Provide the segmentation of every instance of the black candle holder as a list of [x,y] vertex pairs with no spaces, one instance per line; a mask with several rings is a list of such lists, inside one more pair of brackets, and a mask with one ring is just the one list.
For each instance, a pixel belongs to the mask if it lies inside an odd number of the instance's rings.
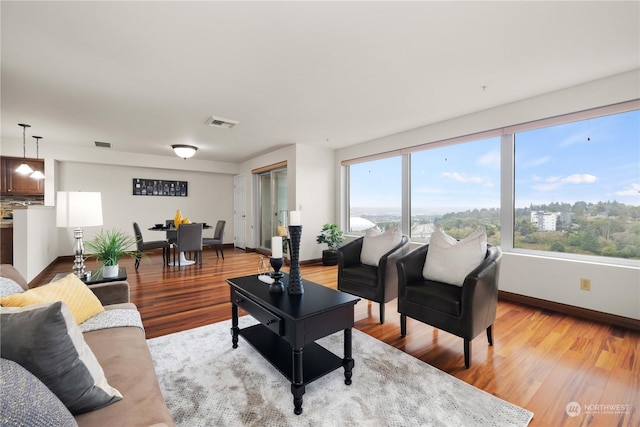
[[283,257],[276,258],[270,257],[270,263],[274,270],[274,272],[270,273],[270,277],[275,281],[269,285],[269,293],[284,293],[284,286],[281,280],[284,275],[280,271],[281,266],[282,268],[283,262]]
[[299,295],[304,293],[304,290],[300,273],[299,256],[300,241],[301,241],[302,226],[295,226],[289,225],[289,230],[290,240],[289,238],[290,252],[290,263],[291,261],[287,290],[290,295]]

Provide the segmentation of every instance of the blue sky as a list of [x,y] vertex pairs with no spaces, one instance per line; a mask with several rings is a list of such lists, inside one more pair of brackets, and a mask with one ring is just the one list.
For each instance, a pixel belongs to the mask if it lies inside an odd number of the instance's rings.
[[572,202],[583,200],[588,202],[613,201],[634,205],[640,205],[640,112],[634,111],[625,113],[593,119],[516,134],[516,207],[528,206],[529,203]]
[[[584,201],[591,202],[615,200],[624,204],[640,205],[640,111],[625,113],[540,129],[516,134],[515,156],[516,207],[527,207],[531,204]],[[500,195],[500,138],[491,139],[427,150],[412,154],[412,214],[439,212],[440,213],[479,207],[498,207]],[[401,160],[399,156],[351,166],[351,209],[366,208],[369,212],[378,208],[382,212],[399,211],[401,204]]]

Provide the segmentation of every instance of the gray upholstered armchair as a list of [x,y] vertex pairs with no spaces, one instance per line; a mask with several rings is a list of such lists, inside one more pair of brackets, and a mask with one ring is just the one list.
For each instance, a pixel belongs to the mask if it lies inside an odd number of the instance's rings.
[[471,341],[482,332],[486,330],[489,345],[493,345],[492,326],[496,316],[499,268],[502,253],[501,248],[488,244],[485,260],[465,277],[462,287],[424,279],[423,270],[429,245],[419,247],[397,261],[398,275],[398,310],[401,315],[401,335],[406,336],[406,320],[407,316],[463,338],[465,367],[469,368],[471,357]]
[[390,250],[384,253],[378,260],[378,266],[369,265],[361,262],[361,256],[364,240],[363,236],[343,246],[338,249],[338,290],[345,292],[379,303],[380,307],[380,323],[384,324],[385,308],[385,303],[397,297],[398,293],[398,280],[396,265],[396,259],[407,253],[409,245],[409,237],[402,235],[400,243],[396,245]]

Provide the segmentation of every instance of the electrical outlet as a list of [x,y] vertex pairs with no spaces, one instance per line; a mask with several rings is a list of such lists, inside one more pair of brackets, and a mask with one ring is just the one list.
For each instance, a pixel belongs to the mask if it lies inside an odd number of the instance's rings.
[[580,289],[586,291],[590,291],[591,289],[591,283],[590,279],[585,278],[581,278],[580,281]]

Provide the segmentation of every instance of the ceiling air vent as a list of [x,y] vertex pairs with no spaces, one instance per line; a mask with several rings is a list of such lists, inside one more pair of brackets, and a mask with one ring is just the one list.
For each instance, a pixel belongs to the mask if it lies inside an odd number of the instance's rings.
[[101,148],[111,148],[111,143],[105,142],[95,141],[95,146]]
[[239,123],[239,121],[222,118],[213,116],[211,116],[206,122],[209,126],[222,128],[226,129],[230,129],[234,127],[235,125]]

